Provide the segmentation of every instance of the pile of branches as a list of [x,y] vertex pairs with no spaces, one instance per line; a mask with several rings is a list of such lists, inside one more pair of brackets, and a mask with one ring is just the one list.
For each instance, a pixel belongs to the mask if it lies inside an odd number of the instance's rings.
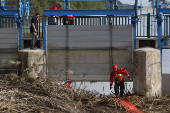
[[[126,112],[126,109],[118,102],[109,98],[112,98],[112,96],[108,97],[104,96],[105,97],[99,97],[100,93],[99,93],[95,91],[89,91],[84,88],[85,89],[80,89],[80,87],[76,88],[77,87],[72,87],[72,89],[68,89],[67,87],[63,86],[63,81],[51,81],[50,79],[46,79],[42,77],[38,77],[36,78],[33,76],[29,74],[30,68],[22,71],[23,73],[19,76],[20,75],[14,73],[6,74],[1,74],[0,77],[0,111],[5,113],[8,112],[34,112],[47,113],[45,112],[52,113],[60,112],[73,113],[102,113],[107,112],[105,113],[122,112]],[[127,93],[123,99],[131,103],[137,107],[140,111],[144,112],[155,111],[159,111],[170,112],[170,99],[166,97],[156,98],[148,98],[140,96],[138,96]],[[105,98],[106,99],[101,99],[101,98]]]
[[[89,91],[84,89],[80,89],[80,85],[78,88],[74,87],[71,89],[66,88],[68,87],[63,86],[63,81],[51,81],[50,79],[46,79],[42,77],[35,77],[29,73],[35,67],[31,67],[26,69],[21,72],[23,73],[19,75],[15,73],[5,74],[1,74],[0,77],[0,90],[1,88],[0,97],[0,111],[5,113],[8,112],[55,112],[53,113],[60,112],[66,112],[71,113],[80,112],[78,113],[87,112],[106,112],[121,111],[119,110],[125,111],[125,109],[117,102],[112,100],[106,99],[103,100],[99,98],[100,93],[99,93],[95,91]],[[8,68],[7,63],[4,64],[6,64],[6,68]]]
[[1,88],[0,97],[0,111],[3,112],[56,112],[66,112],[71,113],[80,112],[78,113],[87,112],[107,112],[120,111],[120,110],[125,111],[125,109],[117,102],[113,100],[105,99],[103,100],[97,97],[98,93],[99,92],[88,91],[84,89],[80,91],[80,88],[71,90],[63,86],[61,81],[52,82],[43,78],[34,78],[29,76],[20,78],[20,77],[14,74],[9,74],[11,75],[6,75],[2,76],[1,74],[1,81],[0,90]]
[[170,111],[170,98],[168,97],[167,96],[167,95],[164,97],[151,98],[142,96],[133,95],[131,96],[126,96],[123,98],[121,98],[131,103],[142,112],[150,112],[150,111],[154,112],[169,113]]

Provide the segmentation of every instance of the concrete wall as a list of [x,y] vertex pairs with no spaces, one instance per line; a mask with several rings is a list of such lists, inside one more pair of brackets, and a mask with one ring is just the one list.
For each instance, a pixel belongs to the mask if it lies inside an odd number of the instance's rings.
[[169,83],[170,79],[170,74],[162,74],[162,96],[170,96],[170,87]]
[[170,49],[162,49],[162,96],[166,96],[168,94],[169,97],[170,95],[170,82],[169,84],[170,78],[170,58],[169,60],[170,56]]
[[11,60],[15,61],[18,60],[18,29],[14,28],[0,28],[0,61],[3,60],[7,61]]
[[[120,26],[92,26],[67,26],[52,26],[47,26],[47,38],[48,62],[48,77],[54,79],[58,78],[63,79],[69,78],[73,79],[82,80],[83,78],[88,81],[109,81],[110,77],[111,67],[113,63],[118,65],[120,67],[124,68],[133,76],[132,65],[132,25],[123,26],[119,25]],[[76,75],[72,75],[66,76],[65,70],[71,69]]]

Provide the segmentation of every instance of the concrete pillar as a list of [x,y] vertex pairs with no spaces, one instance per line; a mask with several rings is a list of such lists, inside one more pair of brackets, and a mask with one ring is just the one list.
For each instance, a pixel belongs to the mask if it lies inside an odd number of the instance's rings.
[[133,60],[134,64],[134,72],[133,83],[134,93],[138,95],[143,95],[147,97],[160,97],[161,95],[162,90],[161,87],[161,61],[160,50],[152,48],[139,48],[141,49],[136,49],[134,52],[134,56]]
[[19,50],[19,60],[20,60],[22,64],[21,69],[23,70],[27,69],[31,69],[31,68],[33,69],[29,72],[29,76],[30,75],[33,77],[43,76],[46,77],[46,60],[45,51],[40,49],[36,50],[22,49],[24,50]]

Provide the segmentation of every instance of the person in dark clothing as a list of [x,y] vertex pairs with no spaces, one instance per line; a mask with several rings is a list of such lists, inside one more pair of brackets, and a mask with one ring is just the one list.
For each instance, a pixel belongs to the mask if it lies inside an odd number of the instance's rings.
[[34,17],[31,19],[31,23],[30,32],[32,36],[31,45],[30,49],[34,49],[33,50],[37,49],[36,44],[37,38],[38,40],[37,29],[37,20],[39,20],[43,18],[39,18],[39,13],[36,13]]

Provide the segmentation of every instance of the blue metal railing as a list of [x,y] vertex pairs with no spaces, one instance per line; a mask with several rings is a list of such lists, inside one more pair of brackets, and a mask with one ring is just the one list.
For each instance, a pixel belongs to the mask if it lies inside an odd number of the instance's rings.
[[[75,16],[74,19],[73,25],[109,25],[110,19],[114,20],[113,21],[113,25],[131,25],[131,17],[127,16],[90,16]],[[145,15],[141,17],[139,15],[139,22],[137,23],[136,36],[139,37],[147,37],[147,16]],[[17,28],[17,26],[15,22],[15,18],[13,17],[5,17],[1,16],[0,19],[0,28]],[[163,18],[164,20],[162,24],[162,35],[166,36],[170,36],[170,15],[165,15]],[[157,25],[156,18],[155,18],[152,16],[150,16],[150,37],[156,37],[158,36],[157,29]],[[27,22],[27,24],[25,23],[23,24],[22,33],[23,31],[22,36],[24,38],[31,37],[30,30],[31,21],[32,17],[30,16],[26,22]],[[42,20],[39,20],[37,24],[37,28],[38,34],[39,37],[43,37],[43,31],[42,24]],[[63,25],[63,21],[65,17],[62,16],[58,19],[52,18],[55,19],[56,25]],[[50,22],[52,17],[48,16],[47,19],[46,25],[50,25],[51,24]],[[70,21],[68,21],[68,24],[70,24]],[[73,19],[71,16],[68,20],[71,18]]]
[[164,23],[162,25],[162,31],[164,32],[161,34],[169,38],[170,38],[170,15],[168,15],[163,18],[164,19]]
[[[135,36],[140,37],[147,37],[147,15],[144,16],[140,17],[139,18],[139,22],[137,24],[137,35]],[[157,31],[157,22],[155,21],[157,21],[155,17],[152,15],[150,17],[150,37],[157,37],[158,36]]]
[[[74,18],[74,25],[109,25],[109,21],[110,17],[113,21],[114,18],[113,25],[127,25],[131,24],[130,20],[128,16],[109,16],[111,17],[105,16],[77,16],[75,17]],[[46,25],[51,25],[51,22],[50,21],[55,19],[55,23],[57,23],[54,25],[63,25],[63,21],[65,17],[60,17],[60,19],[56,19],[53,17],[48,17],[48,24]],[[73,17],[71,17],[69,18],[73,19]],[[69,20],[68,23],[70,23]],[[52,18],[54,19],[51,19]]]
[[[31,21],[31,20],[33,16],[29,16],[27,20],[26,19],[26,23],[23,24],[22,33],[22,37],[25,38],[31,37],[30,31]],[[43,33],[42,24],[42,20],[38,20],[37,23],[37,32],[39,37],[43,37]]]
[[13,17],[8,17],[0,16],[0,28],[16,28],[15,18]]

